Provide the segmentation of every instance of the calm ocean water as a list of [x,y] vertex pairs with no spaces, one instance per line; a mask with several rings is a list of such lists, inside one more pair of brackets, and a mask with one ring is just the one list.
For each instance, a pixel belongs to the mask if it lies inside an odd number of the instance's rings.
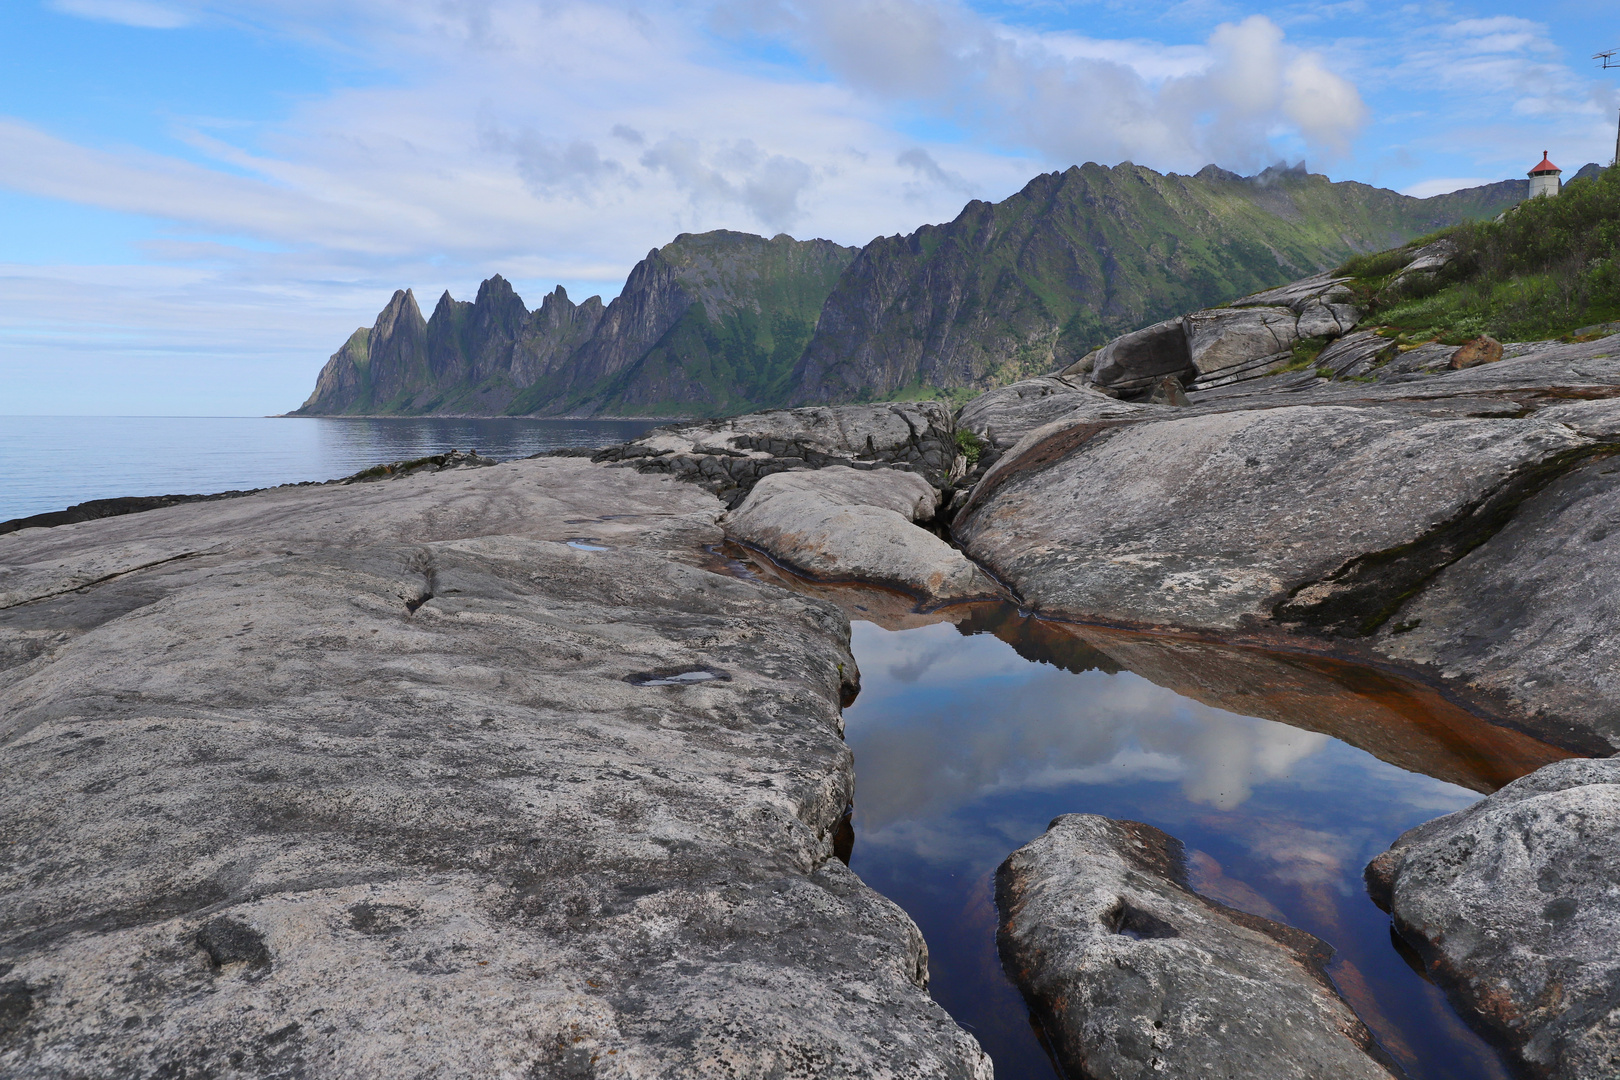
[[0,455],[8,464],[0,481],[0,521],[59,509],[91,499],[138,495],[199,494],[345,476],[373,465],[458,449],[473,449],[503,460],[563,447],[603,446],[637,437],[658,421],[434,418],[86,417],[0,416]]

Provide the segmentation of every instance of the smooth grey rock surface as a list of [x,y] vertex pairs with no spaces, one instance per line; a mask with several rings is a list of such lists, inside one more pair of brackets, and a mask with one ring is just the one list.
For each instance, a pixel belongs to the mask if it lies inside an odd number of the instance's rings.
[[1338,377],[1353,378],[1364,377],[1397,354],[1397,346],[1394,342],[1371,331],[1357,331],[1345,335],[1326,346],[1317,358],[1316,368],[1330,370]]
[[988,1059],[926,994],[926,950],[912,921],[833,859],[833,840],[854,784],[838,708],[857,682],[844,617],[827,604],[704,570],[722,504],[697,486],[574,459],[546,458],[344,488],[290,489],[0,537],[0,973],[0,1072],[6,1076],[487,1077],[935,1076],[988,1078]]
[[864,471],[834,466],[810,472],[779,473],[760,479],[744,502],[721,520],[728,535],[762,551],[788,567],[822,581],[893,585],[929,603],[1000,595],[995,583],[955,548],[914,522],[932,520],[941,494],[917,474],[884,469]]
[[[1578,720],[1581,730],[1594,732],[1620,752],[1620,508],[1620,457],[1602,457],[1579,466],[1524,502],[1501,531],[1445,570],[1390,621],[1376,642],[1379,653],[1429,668],[1501,699],[1513,712],[1531,716],[1550,726]],[[1551,408],[1597,435],[1620,426],[1620,402]],[[1601,414],[1583,421],[1580,412]],[[1606,412],[1613,426],[1600,422]]]
[[1152,826],[1088,815],[1065,815],[1055,820],[1045,834],[1015,852],[997,871],[998,939],[1005,969],[1031,1002],[1066,1074],[1104,1080],[1135,1080],[1152,1076],[1265,1078],[1269,1080],[1390,1080],[1392,1073],[1371,1055],[1371,1035],[1321,972],[1332,950],[1304,931],[1214,903],[1188,889],[1182,844]]
[[1520,471],[1592,443],[1565,424],[1535,419],[1424,419],[1362,406],[1296,406],[1223,412],[1188,409],[1142,422],[1060,422],[1032,432],[987,473],[952,526],[965,551],[1040,611],[1113,621],[1230,629],[1271,617],[1273,608],[1293,594],[1289,619],[1337,625],[1374,617],[1407,579],[1325,582],[1359,557],[1417,542],[1502,488]]
[[1231,302],[1228,307],[1286,307],[1297,311],[1318,302],[1343,303],[1351,297],[1346,285],[1353,279],[1336,275],[1330,271],[1310,276],[1278,287],[1245,296]]
[[1010,384],[985,393],[963,406],[956,420],[958,428],[972,432],[994,447],[1006,450],[1030,431],[1057,420],[1084,417],[1090,419],[1136,416],[1152,413],[1148,405],[1123,401],[1105,394],[1075,376],[1044,376]]
[[914,470],[939,487],[960,464],[951,409],[938,402],[899,402],[777,410],[659,428],[638,440],[599,452],[593,460],[630,465],[641,471],[661,473],[697,483],[719,495],[731,508],[739,504],[760,477],[778,472],[843,465],[855,468],[886,468]]
[[1297,329],[1298,316],[1291,309],[1278,307],[1245,307],[1199,311],[1186,316],[1183,322],[1187,338],[1190,358],[1200,377],[1216,375],[1235,366],[1287,351],[1300,336]]
[[1366,869],[1373,897],[1390,911],[1401,934],[1417,945],[1435,979],[1450,990],[1465,1010],[1480,1018],[1517,1055],[1526,1075],[1551,1080],[1608,1080],[1620,1072],[1620,852],[1620,760],[1559,761],[1512,783],[1474,806],[1420,826],[1404,834]]

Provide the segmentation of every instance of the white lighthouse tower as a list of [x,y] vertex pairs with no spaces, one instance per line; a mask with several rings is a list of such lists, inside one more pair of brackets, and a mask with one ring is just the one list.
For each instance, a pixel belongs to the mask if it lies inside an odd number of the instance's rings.
[[1529,198],[1535,198],[1539,196],[1557,197],[1561,189],[1561,170],[1551,162],[1545,150],[1542,161],[1529,172]]

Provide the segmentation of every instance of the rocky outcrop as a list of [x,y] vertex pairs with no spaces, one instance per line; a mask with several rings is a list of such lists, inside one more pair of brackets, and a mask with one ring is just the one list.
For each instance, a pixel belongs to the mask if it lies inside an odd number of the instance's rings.
[[[988,472],[955,528],[963,547],[1042,609],[1139,622],[1235,628],[1287,601],[1293,619],[1374,619],[1384,615],[1382,594],[1332,617],[1321,608],[1326,599],[1298,587],[1326,578],[1360,555],[1409,545],[1482,501],[1519,473],[1589,444],[1565,425],[1537,420],[1436,420],[1423,423],[1365,408],[1296,406],[1265,410],[1188,413],[1145,421],[1063,421],[1035,431]],[[1411,471],[1378,467],[1394,461],[1414,461]]]
[[1323,635],[1424,667],[1502,716],[1517,716],[1544,738],[1587,751],[1620,746],[1620,696],[1607,643],[1620,637],[1620,617],[1604,587],[1612,485],[1609,459],[1620,439],[1612,397],[1620,396],[1620,339],[1510,350],[1501,362],[1447,372],[1445,346],[1435,374],[1395,374],[1368,384],[1264,385],[1216,397],[1193,395],[1193,407],[1099,416],[1089,407],[1030,432],[987,470],[952,524],[962,548],[1039,611],[1086,619],[1243,632]]
[[1189,889],[1181,843],[1149,825],[1086,815],[1066,815],[1055,820],[1044,835],[1014,853],[997,872],[998,939],[1005,969],[1028,999],[1065,1074],[1111,1080],[1152,1076],[1391,1080],[1393,1073],[1377,1056],[1370,1034],[1322,972],[1332,950],[1308,933],[1210,901]]
[[841,465],[856,469],[885,467],[916,472],[934,486],[942,486],[959,466],[951,412],[939,402],[917,402],[781,410],[659,428],[640,439],[599,452],[594,459],[696,482],[719,495],[731,507],[737,506],[761,477],[781,472]]
[[833,466],[810,472],[782,472],[761,478],[744,501],[720,522],[729,536],[765,553],[780,564],[823,582],[856,582],[895,587],[928,604],[999,596],[995,583],[947,542],[914,523],[933,520],[941,493],[918,474],[887,469],[857,471],[844,466]]
[[989,1078],[988,1060],[926,993],[926,951],[914,924],[833,858],[854,778],[838,710],[857,684],[845,619],[829,605],[707,570],[722,505],[700,487],[573,458],[544,459],[396,477],[381,483],[293,488],[0,536],[0,980],[0,1073],[17,1078],[168,1076],[908,1076]]
[[1349,278],[1323,273],[1274,289],[1243,297],[1220,307],[1196,311],[1117,338],[1082,359],[1062,374],[1074,376],[1088,375],[1091,381],[1109,392],[1130,397],[1146,397],[1164,378],[1177,378],[1188,389],[1205,390],[1261,378],[1293,363],[1295,345],[1314,339],[1337,339],[1350,332],[1361,318],[1361,311],[1350,303]]
[[1518,780],[1472,807],[1408,831],[1366,869],[1372,897],[1393,914],[1396,929],[1419,949],[1432,976],[1449,989],[1466,1012],[1481,1020],[1516,1056],[1526,1075],[1551,1080],[1605,1080],[1620,1073],[1620,952],[1620,898],[1614,869],[1620,864],[1620,760],[1559,762]]
[[1088,371],[1094,383],[1119,393],[1143,390],[1157,379],[1167,375],[1192,379],[1197,373],[1192,363],[1183,320],[1179,317],[1120,336],[1084,358],[1064,374],[1081,374]]
[[[1520,504],[1500,531],[1445,570],[1406,603],[1377,638],[1377,649],[1386,655],[1439,672],[1487,694],[1512,712],[1532,717],[1552,731],[1594,733],[1602,739],[1601,752],[1620,750],[1620,513],[1620,457],[1595,456],[1558,477]],[[1584,433],[1620,450],[1620,405],[1609,405],[1607,425],[1592,424]],[[1591,406],[1559,406],[1544,411],[1575,420],[1595,420]]]
[[1126,402],[1099,391],[1081,375],[1039,377],[1014,383],[986,393],[963,406],[956,418],[957,429],[971,433],[984,444],[974,472],[966,480],[974,481],[992,466],[998,458],[1031,431],[1057,420],[1102,420],[1143,416],[1153,413],[1152,404]]

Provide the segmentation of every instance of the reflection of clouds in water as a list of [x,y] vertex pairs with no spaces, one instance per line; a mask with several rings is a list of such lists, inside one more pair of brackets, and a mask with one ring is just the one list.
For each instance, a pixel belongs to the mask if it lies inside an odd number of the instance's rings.
[[853,649],[860,661],[864,682],[875,688],[886,682],[913,684],[929,673],[943,660],[949,660],[948,669],[935,673],[935,679],[944,678],[954,682],[976,679],[991,675],[1024,675],[1032,665],[991,635],[961,636],[952,624],[944,622],[900,632],[886,631],[869,622],[852,622]]
[[987,635],[964,639],[948,623],[895,634],[857,623],[854,639],[867,682],[858,703],[847,711],[849,738],[857,753],[857,802],[866,834],[905,819],[940,815],[992,792],[1015,790],[1048,790],[1065,785],[1180,780],[1187,800],[1230,810],[1247,800],[1255,783],[1282,777],[1330,742],[1327,736],[1210,708],[1133,675],[1069,674],[1022,660],[1009,646]]

